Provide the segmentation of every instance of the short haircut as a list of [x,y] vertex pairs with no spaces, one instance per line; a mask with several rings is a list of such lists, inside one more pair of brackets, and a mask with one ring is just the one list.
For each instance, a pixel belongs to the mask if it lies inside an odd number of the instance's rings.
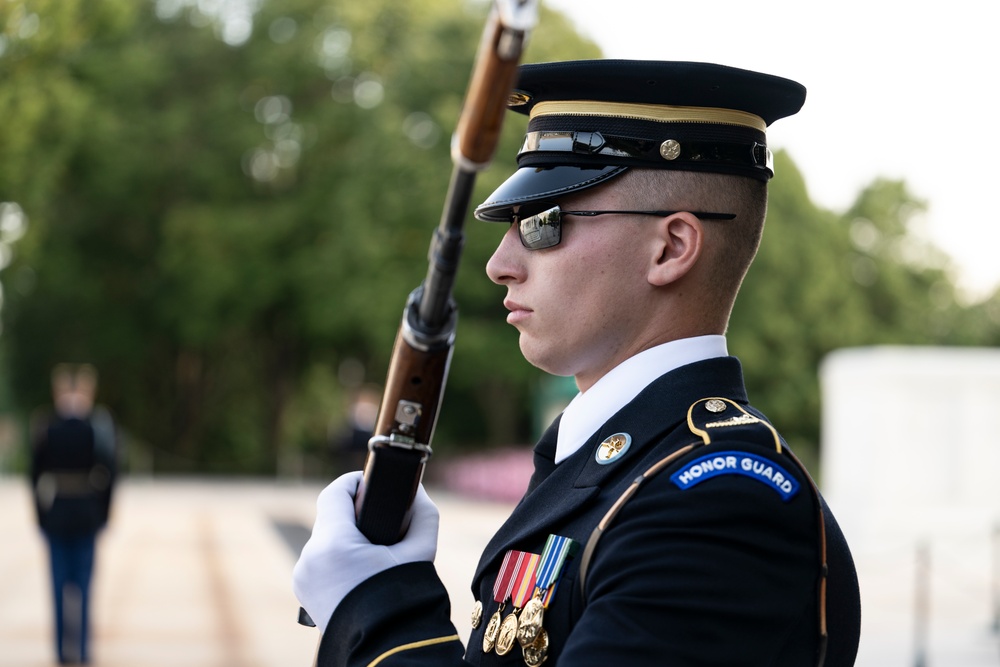
[[705,221],[708,259],[714,264],[714,295],[730,309],[742,282],[756,254],[762,235],[767,205],[767,184],[749,177],[714,173],[673,170],[630,169],[610,183],[622,199],[619,204],[625,208],[706,211],[736,214],[736,219],[725,221]]

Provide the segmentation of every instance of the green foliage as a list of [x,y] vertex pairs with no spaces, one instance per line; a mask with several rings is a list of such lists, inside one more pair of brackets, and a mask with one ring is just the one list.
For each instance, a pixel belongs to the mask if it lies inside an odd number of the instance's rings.
[[[451,168],[449,138],[456,123],[487,10],[486,3],[457,0],[289,0],[262,2],[252,19],[203,15],[192,0],[9,0],[0,3],[0,155],[0,258],[13,257],[0,274],[4,289],[2,351],[8,408],[24,414],[47,399],[48,370],[58,361],[92,361],[102,372],[102,397],[157,469],[252,473],[294,468],[299,458],[316,474],[324,473],[329,433],[342,422],[348,392],[359,382],[382,382],[406,295],[425,277],[427,244],[439,219]],[[997,344],[1000,296],[974,307],[960,307],[944,261],[911,233],[922,207],[899,182],[874,182],[844,216],[817,209],[789,156],[779,155],[764,243],[733,317],[729,345],[744,361],[752,396],[794,440],[814,444],[818,427],[817,364],[834,347],[878,342]],[[534,437],[542,376],[519,356],[516,331],[504,323],[503,290],[486,279],[483,268],[505,228],[471,222],[456,290],[460,311],[458,339],[435,448],[521,443]],[[595,45],[578,37],[565,17],[544,9],[527,61],[599,57]],[[493,167],[480,175],[473,201],[481,201],[510,173],[525,119],[510,114]],[[339,371],[358,361],[364,376],[349,378]]]
[[818,441],[820,398],[817,370],[824,356],[839,347],[881,344],[986,344],[986,340],[970,326],[983,318],[960,306],[945,256],[921,239],[914,228],[926,206],[908,192],[902,182],[876,180],[861,193],[852,207],[843,216],[819,209],[810,202],[802,176],[786,154],[776,155],[776,178],[771,182],[768,215],[762,246],[746,279],[730,323],[730,351],[742,359],[752,399],[779,425],[787,438],[814,450]]
[[[203,15],[192,2],[23,2],[0,4],[4,26],[0,107],[7,122],[0,130],[0,202],[14,202],[30,223],[2,277],[8,293],[2,316],[12,392],[23,412],[47,399],[47,370],[58,361],[88,359],[102,370],[102,396],[137,441],[149,448],[156,469],[269,472],[303,449],[321,457],[330,424],[340,419],[346,398],[334,370],[347,358],[367,365],[367,381],[381,382],[406,295],[424,277],[427,245],[440,214],[451,166],[448,140],[458,116],[488,6],[456,0],[329,2],[302,0],[262,3],[249,33],[238,20]],[[521,434],[494,419],[499,435],[474,425],[505,402],[511,415],[521,412],[532,372],[509,343],[497,291],[488,291],[482,270],[496,231],[479,225],[469,231],[468,257],[460,289],[463,325],[438,444],[467,439],[484,442]],[[564,56],[597,56],[596,48],[573,35],[565,19],[544,11],[542,29],[551,38],[531,47],[536,59],[552,58],[555,43]],[[510,164],[523,128],[507,132],[497,157]],[[501,179],[506,167],[480,179],[484,194]],[[486,357],[487,382],[476,368],[476,357]],[[492,352],[506,333],[503,353]]]

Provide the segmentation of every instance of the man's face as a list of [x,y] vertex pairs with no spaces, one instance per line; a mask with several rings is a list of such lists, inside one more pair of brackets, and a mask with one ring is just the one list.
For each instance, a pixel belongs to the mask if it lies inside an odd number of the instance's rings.
[[[516,226],[511,225],[487,265],[487,274],[493,282],[508,287],[504,304],[510,312],[506,320],[520,331],[520,350],[530,363],[552,374],[575,377],[582,391],[615,366],[645,347],[652,286],[646,281],[655,218],[620,215],[606,215],[592,218],[569,216],[564,217],[561,244],[549,249],[529,250],[521,244]],[[617,200],[609,186],[557,200],[564,210],[624,209],[630,206]]]

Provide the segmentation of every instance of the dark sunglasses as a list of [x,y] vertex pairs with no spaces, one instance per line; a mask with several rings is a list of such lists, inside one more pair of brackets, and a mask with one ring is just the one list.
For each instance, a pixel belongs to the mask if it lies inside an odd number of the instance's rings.
[[[621,210],[571,211],[563,211],[556,205],[533,215],[522,217],[515,215],[513,221],[517,226],[520,239],[523,246],[531,250],[539,250],[553,247],[559,244],[561,240],[562,217],[568,215],[591,217],[609,214],[646,215],[661,217],[672,215],[681,211],[643,211]],[[702,219],[715,220],[731,220],[735,218],[735,214],[690,211],[694,215]]]

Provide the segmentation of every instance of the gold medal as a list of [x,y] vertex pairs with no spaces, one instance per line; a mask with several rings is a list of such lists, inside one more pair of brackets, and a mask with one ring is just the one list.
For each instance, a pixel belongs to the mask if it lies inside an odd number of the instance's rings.
[[[505,655],[510,652],[517,640],[518,626],[518,615],[523,604],[534,589],[535,572],[540,558],[537,554],[513,550],[509,550],[505,555],[497,578],[493,587],[493,599],[500,604],[500,608],[491,618],[483,638],[483,649],[486,654],[495,647],[498,655]],[[513,602],[514,610],[501,620],[501,615],[508,601]]]
[[491,617],[484,634],[483,643],[483,652],[488,653],[496,646],[501,628],[502,613],[515,585],[515,576],[525,556],[523,552],[511,550],[506,553],[497,578],[494,583],[493,590],[493,599],[500,604],[499,608]]
[[522,647],[527,647],[533,643],[542,629],[542,623],[544,608],[538,592],[536,592],[535,596],[526,604],[520,616],[517,634],[517,638]]
[[517,634],[518,626],[518,618],[516,611],[509,614],[504,620],[500,628],[499,634],[496,640],[496,651],[498,655],[506,655],[514,646]]
[[501,624],[501,610],[499,610],[492,615],[486,628],[483,640],[483,652],[488,653],[492,650],[496,642],[499,632]]
[[476,600],[472,613],[471,618],[471,626],[473,629],[477,629],[481,623],[483,612],[483,606],[481,601]]
[[523,648],[523,656],[527,667],[538,667],[545,662],[549,648],[549,643],[547,633],[544,629],[540,629],[534,642]]

